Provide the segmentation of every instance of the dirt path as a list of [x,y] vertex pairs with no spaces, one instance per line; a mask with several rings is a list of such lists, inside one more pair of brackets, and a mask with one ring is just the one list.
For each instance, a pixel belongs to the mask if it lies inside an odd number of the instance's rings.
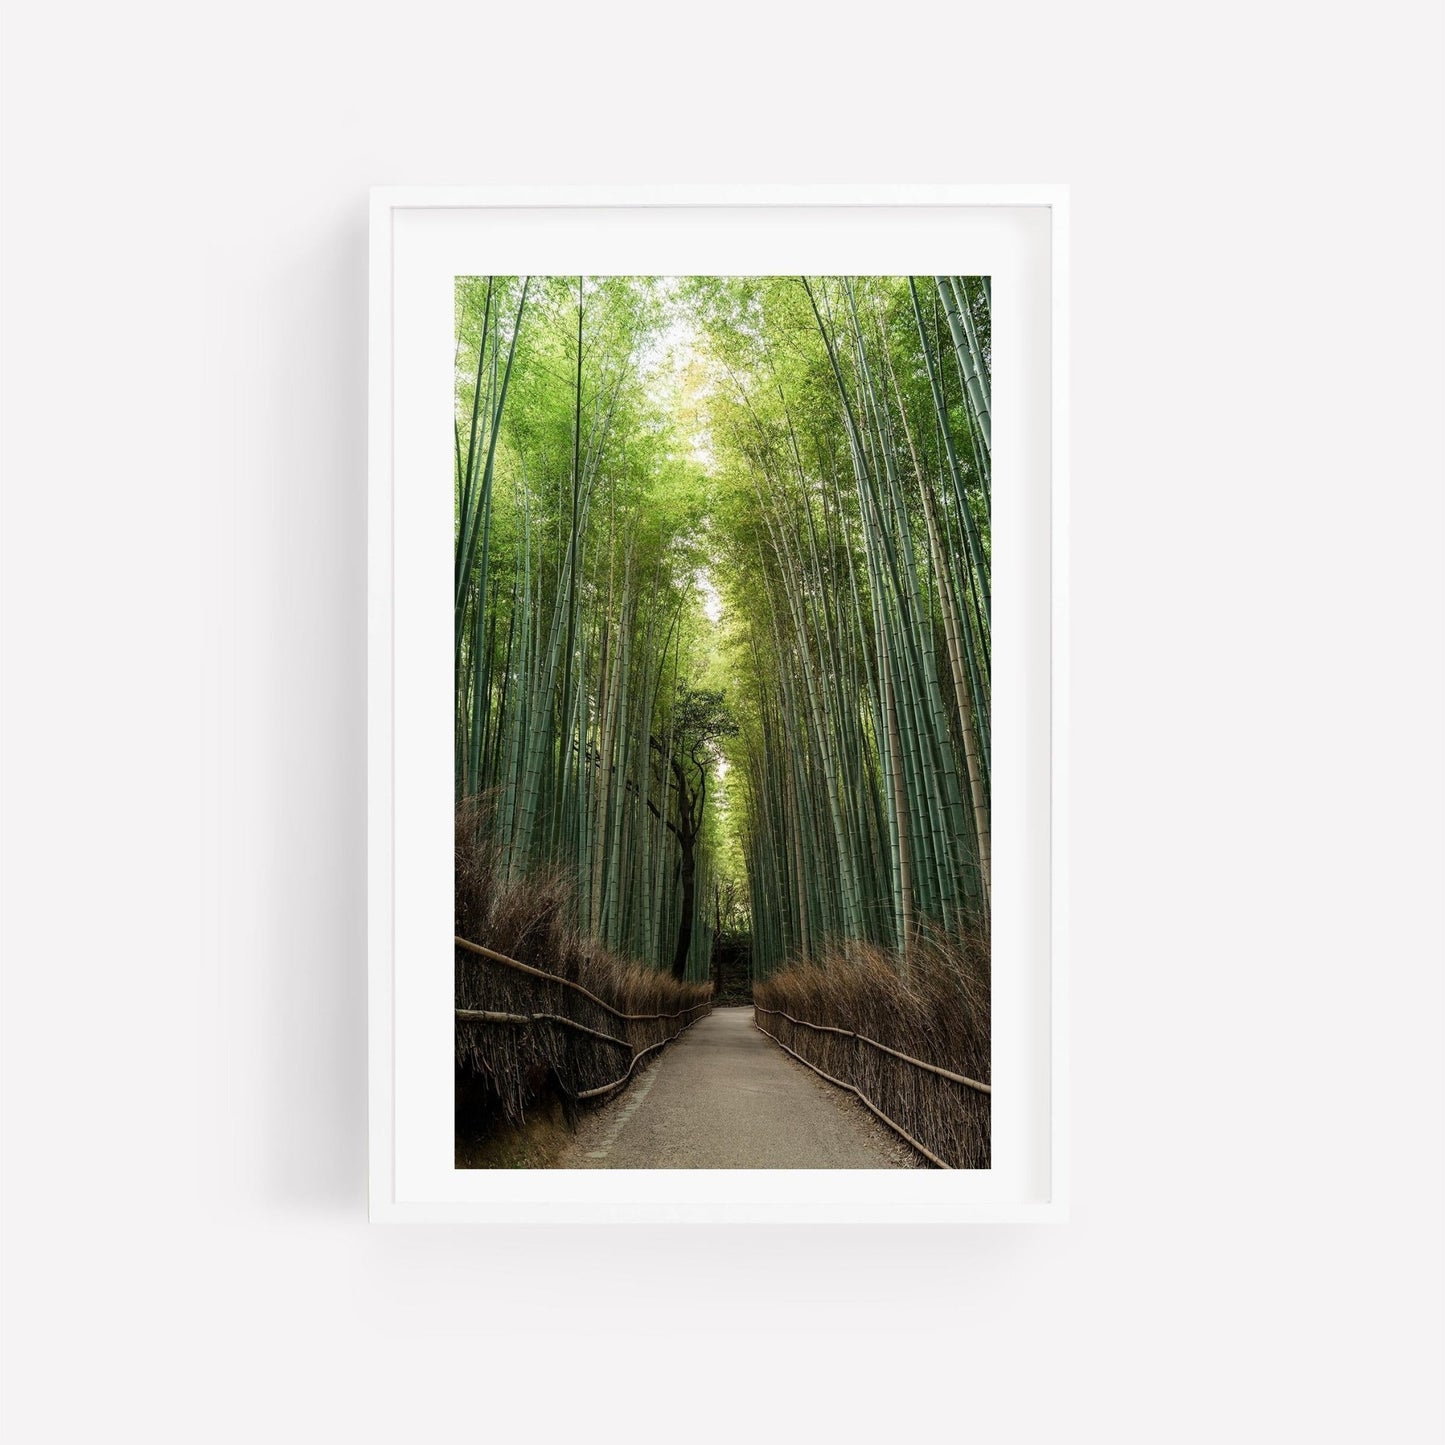
[[807,1168],[866,1169],[918,1167],[916,1157],[852,1099],[792,1060],[754,1028],[752,1007],[716,1009],[663,1052],[661,1058],[619,1098],[585,1118],[573,1142],[556,1163],[560,1168]]

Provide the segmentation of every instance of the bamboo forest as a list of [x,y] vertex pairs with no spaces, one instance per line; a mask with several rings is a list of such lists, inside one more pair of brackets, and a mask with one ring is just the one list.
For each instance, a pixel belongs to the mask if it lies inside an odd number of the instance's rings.
[[[454,573],[458,1154],[464,1098],[515,1130],[554,1099],[566,1137],[649,1068],[663,1078],[701,1060],[703,1037],[737,1038],[737,1062],[784,1089],[818,1091],[819,1106],[856,1112],[875,1163],[982,1168],[988,1162],[991,603],[990,603],[991,285],[988,277],[458,277],[455,288]],[[693,1139],[699,1159],[749,1167],[749,1147]],[[578,1167],[606,1166],[622,1145],[590,1151]],[[790,1091],[780,1118],[804,1117],[806,1095]],[[690,1137],[723,1126],[689,1118],[679,1126]]]

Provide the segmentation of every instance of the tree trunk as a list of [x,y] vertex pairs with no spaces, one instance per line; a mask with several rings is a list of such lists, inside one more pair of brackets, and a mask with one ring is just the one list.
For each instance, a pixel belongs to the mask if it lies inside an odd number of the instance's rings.
[[898,877],[900,907],[899,932],[901,971],[905,978],[909,977],[914,929],[912,890],[912,871],[908,813],[902,764],[902,745],[897,719],[897,711],[891,659],[886,628],[880,630],[880,676],[883,681],[891,776],[889,780],[896,814]]
[[687,961],[692,939],[696,871],[695,862],[694,839],[690,832],[682,831],[679,835],[682,856],[680,869],[682,886],[681,912],[676,950],[672,965],[671,974],[675,980],[681,981],[685,979]]
[[714,985],[715,997],[720,997],[723,990],[723,957],[720,900],[720,884],[714,883],[714,927],[712,948]]

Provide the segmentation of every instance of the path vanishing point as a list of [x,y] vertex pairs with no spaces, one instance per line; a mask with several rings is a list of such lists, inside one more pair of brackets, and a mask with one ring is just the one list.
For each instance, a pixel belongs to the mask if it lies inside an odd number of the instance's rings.
[[744,1168],[882,1169],[918,1167],[918,1159],[853,1099],[786,1055],[755,1028],[752,1007],[718,1007],[681,1036],[622,1096],[583,1118],[578,1133],[557,1163],[561,1168]]

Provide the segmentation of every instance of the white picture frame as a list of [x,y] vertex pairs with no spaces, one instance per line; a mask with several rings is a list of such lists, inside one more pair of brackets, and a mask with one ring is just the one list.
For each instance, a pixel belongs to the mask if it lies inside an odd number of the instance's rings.
[[[1067,1217],[1068,193],[1059,186],[620,188],[376,188],[371,195],[368,540],[368,977],[370,1218],[379,1222],[873,1222],[914,1223],[1058,1221]],[[425,485],[439,450],[445,477],[452,397],[452,290],[456,274],[933,273],[994,275],[996,478],[1015,466],[1017,506],[1003,501],[995,533],[998,689],[1013,723],[1001,746],[995,806],[995,1168],[987,1171],[456,1171],[452,1154],[451,749],[434,725],[445,714],[450,652],[451,493]]]

